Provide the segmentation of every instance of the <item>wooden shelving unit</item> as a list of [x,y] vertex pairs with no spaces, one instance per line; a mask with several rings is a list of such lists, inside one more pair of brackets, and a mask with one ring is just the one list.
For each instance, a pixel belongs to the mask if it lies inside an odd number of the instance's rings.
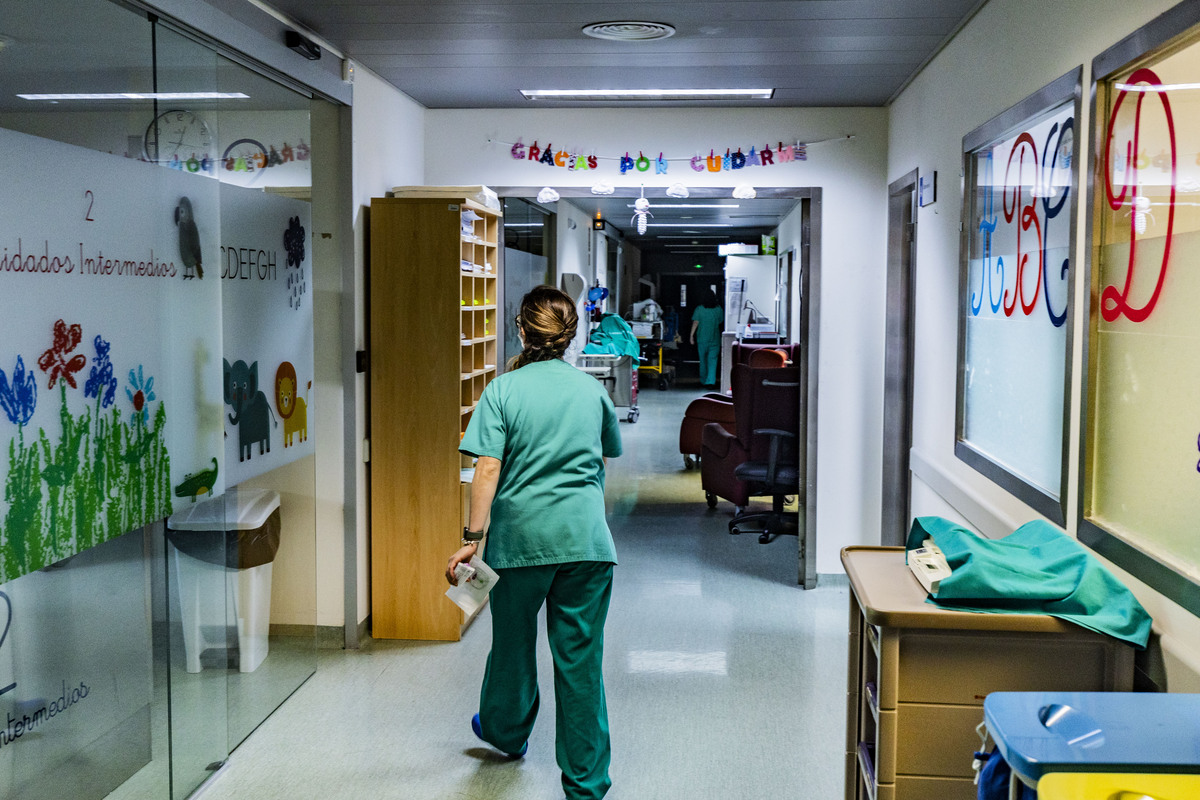
[[502,228],[501,214],[465,197],[403,197],[373,198],[370,210],[369,314],[370,492],[372,634],[375,638],[457,640],[470,620],[445,596],[444,563],[457,548],[469,509],[469,485],[462,482],[462,470],[472,465],[456,448],[486,384],[498,374],[499,286]]

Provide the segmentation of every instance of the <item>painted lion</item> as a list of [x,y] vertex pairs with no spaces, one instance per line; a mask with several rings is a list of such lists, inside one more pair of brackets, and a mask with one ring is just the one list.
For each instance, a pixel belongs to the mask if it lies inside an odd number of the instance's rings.
[[[294,364],[284,360],[278,367],[275,380],[275,394],[276,408],[284,424],[284,447],[292,446],[294,437],[298,432],[301,442],[307,441],[307,400],[298,395],[298,382]],[[310,380],[306,388],[306,395],[311,386]]]

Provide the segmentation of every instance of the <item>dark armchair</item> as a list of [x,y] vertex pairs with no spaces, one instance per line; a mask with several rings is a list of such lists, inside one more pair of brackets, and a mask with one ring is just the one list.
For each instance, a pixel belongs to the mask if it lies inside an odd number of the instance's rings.
[[685,469],[692,469],[702,453],[702,440],[703,430],[709,423],[716,423],[730,433],[734,433],[734,408],[732,396],[714,393],[709,393],[694,400],[688,405],[680,428],[679,439],[679,449],[683,457]]
[[[733,400],[731,394],[708,393],[689,404],[681,424],[679,439],[679,449],[683,457],[685,469],[693,469],[696,461],[702,454],[702,430],[708,423],[717,423],[731,434],[735,433]],[[745,352],[750,366],[756,368],[779,368],[785,366],[788,356],[784,349],[754,348]]]
[[[800,432],[800,376],[798,367],[756,369],[743,365],[735,365],[731,375],[734,400],[735,430],[732,434],[719,425],[711,424],[703,429],[701,462],[702,484],[710,507],[715,507],[718,497],[737,505],[737,515],[730,523],[730,533],[740,533],[743,525],[757,523],[761,542],[766,543],[775,534],[794,531],[793,514],[784,512],[785,496],[800,494],[800,465],[804,442]],[[751,496],[772,496],[772,511],[760,513],[746,513]]]
[[783,351],[787,362],[795,363],[799,357],[801,344],[745,343],[736,340],[732,345],[731,356],[731,363],[735,365],[741,363],[749,363],[751,355],[756,351],[768,349]]

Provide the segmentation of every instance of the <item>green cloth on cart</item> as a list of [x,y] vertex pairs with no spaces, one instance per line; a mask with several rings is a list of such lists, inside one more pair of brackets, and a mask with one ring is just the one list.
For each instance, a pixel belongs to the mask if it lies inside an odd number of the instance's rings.
[[991,541],[942,517],[929,516],[914,519],[905,550],[920,548],[925,540],[931,538],[944,555],[953,574],[941,580],[936,595],[926,600],[948,610],[988,613],[1034,613],[1050,615],[1131,643],[1144,650],[1151,631],[1152,619],[1131,592],[1079,543],[1046,521],[1032,520],[1004,538]]
[[636,359],[640,357],[640,344],[628,323],[618,315],[608,314],[603,316],[597,328],[590,334],[588,343],[583,349],[583,354],[629,355]]

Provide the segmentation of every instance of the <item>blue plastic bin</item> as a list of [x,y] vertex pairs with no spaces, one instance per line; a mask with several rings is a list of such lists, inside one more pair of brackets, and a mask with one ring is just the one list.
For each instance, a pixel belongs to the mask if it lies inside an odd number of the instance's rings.
[[1044,774],[1062,772],[1200,774],[1200,694],[1111,692],[998,692],[987,695],[984,702],[984,720],[999,752],[1012,768],[1014,777],[1034,786]]

